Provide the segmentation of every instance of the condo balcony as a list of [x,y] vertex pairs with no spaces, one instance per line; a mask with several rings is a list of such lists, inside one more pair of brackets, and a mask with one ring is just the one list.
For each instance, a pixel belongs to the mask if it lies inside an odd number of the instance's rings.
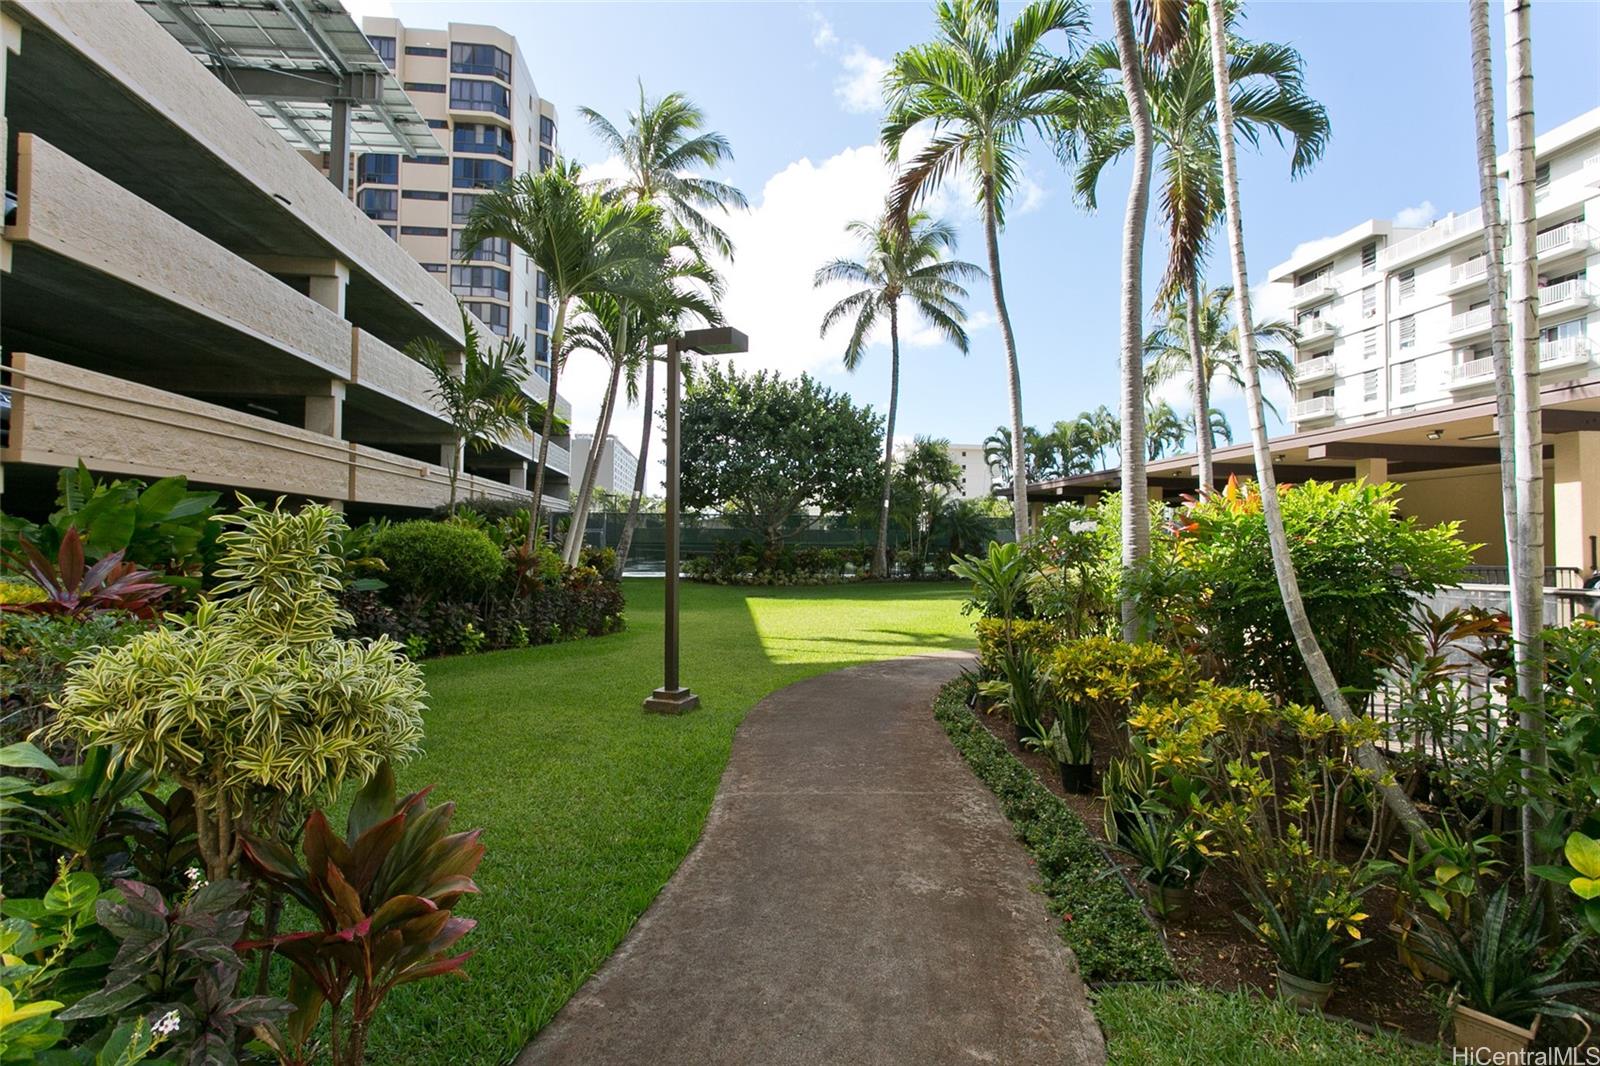
[[1477,357],[1458,362],[1452,368],[1448,387],[1453,391],[1460,391],[1491,383],[1493,379],[1493,359],[1486,357]]
[[1486,283],[1488,272],[1488,260],[1486,255],[1480,255],[1472,259],[1452,267],[1449,278],[1444,288],[1445,292],[1451,294],[1468,290]]
[[1447,335],[1453,339],[1458,339],[1488,333],[1490,328],[1490,307],[1482,306],[1455,315],[1451,318]]
[[1338,292],[1332,276],[1322,275],[1293,288],[1290,303],[1293,307],[1308,306],[1333,297]]
[[1423,231],[1389,246],[1380,253],[1380,266],[1387,271],[1421,258],[1480,233],[1482,228],[1482,212],[1480,207],[1463,213],[1450,215],[1434,223]]
[[1537,234],[1535,245],[1536,254],[1542,259],[1546,260],[1570,254],[1585,253],[1595,247],[1595,232],[1581,221],[1572,221]]
[[1333,377],[1335,370],[1335,361],[1333,356],[1328,355],[1318,357],[1301,361],[1295,364],[1295,384],[1303,385]]
[[1297,330],[1297,347],[1303,350],[1317,347],[1332,342],[1339,333],[1338,325],[1325,319],[1318,318],[1300,324]]
[[1335,416],[1335,404],[1332,396],[1319,396],[1296,402],[1292,409],[1292,421],[1298,424],[1327,420]]
[[1584,366],[1590,362],[1593,352],[1593,347],[1587,338],[1574,336],[1541,340],[1539,346],[1540,371],[1558,370]]
[[1544,287],[1539,290],[1538,312],[1541,316],[1557,314],[1585,308],[1594,302],[1594,293],[1587,281],[1580,279],[1571,279],[1566,281]]

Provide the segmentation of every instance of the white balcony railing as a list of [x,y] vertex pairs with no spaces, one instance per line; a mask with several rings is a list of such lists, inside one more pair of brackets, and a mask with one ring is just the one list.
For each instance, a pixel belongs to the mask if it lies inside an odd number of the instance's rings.
[[1402,262],[1416,258],[1482,228],[1482,216],[1481,207],[1459,214],[1453,214],[1439,220],[1422,232],[1390,245],[1381,252],[1380,265],[1387,269]]
[[1330,297],[1336,293],[1336,287],[1332,277],[1324,274],[1294,287],[1291,297],[1291,302],[1296,305],[1308,303],[1324,298]]
[[1298,341],[1302,346],[1315,344],[1334,338],[1338,332],[1338,327],[1333,323],[1324,319],[1316,318],[1300,323],[1297,328]]
[[1581,222],[1573,221],[1539,233],[1536,238],[1536,253],[1542,257],[1587,249],[1593,242],[1593,231],[1586,225]]
[[1590,361],[1593,349],[1587,338],[1574,336],[1542,340],[1539,345],[1539,356],[1542,369],[1551,369],[1581,365]]
[[1554,313],[1584,306],[1591,302],[1594,294],[1585,280],[1576,278],[1541,288],[1538,292],[1540,314]]
[[1313,421],[1318,419],[1332,417],[1335,413],[1334,399],[1330,395],[1303,400],[1295,403],[1292,409],[1292,419],[1297,422]]
[[1331,376],[1335,369],[1333,356],[1329,355],[1301,361],[1295,364],[1295,380],[1297,384],[1302,384]]
[[1493,379],[1493,360],[1489,358],[1473,358],[1456,364],[1452,367],[1450,384],[1454,387],[1463,387],[1480,384]]
[[1473,333],[1488,330],[1490,323],[1490,309],[1487,305],[1454,315],[1450,320],[1449,333],[1454,336]]
[[1451,287],[1471,285],[1486,280],[1488,263],[1486,255],[1480,255],[1464,263],[1454,266],[1451,271],[1449,282]]

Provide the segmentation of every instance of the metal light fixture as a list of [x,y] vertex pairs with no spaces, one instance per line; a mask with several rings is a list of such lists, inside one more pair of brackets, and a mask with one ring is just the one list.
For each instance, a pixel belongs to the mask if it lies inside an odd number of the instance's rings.
[[1444,431],[1437,429],[1427,432],[1427,439],[1432,440],[1437,440],[1441,439]]
[[709,355],[739,354],[748,351],[748,339],[742,332],[727,325],[690,331],[667,341],[665,532],[666,572],[665,576],[664,681],[642,704],[646,711],[678,715],[699,706],[699,697],[680,683],[679,628],[679,551],[680,529],[679,476],[679,414],[681,353],[685,351]]

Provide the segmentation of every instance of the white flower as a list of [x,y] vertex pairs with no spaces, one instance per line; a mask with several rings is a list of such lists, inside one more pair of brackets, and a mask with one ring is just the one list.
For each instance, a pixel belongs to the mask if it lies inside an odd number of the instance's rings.
[[192,866],[185,871],[185,875],[191,886],[198,886],[202,878],[202,871],[196,866]]
[[163,1037],[169,1036],[177,1031],[180,1026],[180,1017],[178,1011],[174,1010],[169,1012],[156,1021],[152,1027],[152,1032],[156,1035]]

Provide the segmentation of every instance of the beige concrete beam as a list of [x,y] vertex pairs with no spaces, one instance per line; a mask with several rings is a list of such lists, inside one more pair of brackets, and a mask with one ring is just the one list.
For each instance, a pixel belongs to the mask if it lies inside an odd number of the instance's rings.
[[1554,508],[1546,533],[1553,547],[1555,566],[1580,568],[1586,573],[1591,564],[1589,538],[1600,534],[1600,432],[1575,432],[1555,435]]
[[346,311],[345,297],[350,275],[348,265],[339,260],[288,256],[250,254],[242,256],[246,261],[270,274],[281,276],[305,276],[309,279],[308,295],[315,301],[344,318]]

